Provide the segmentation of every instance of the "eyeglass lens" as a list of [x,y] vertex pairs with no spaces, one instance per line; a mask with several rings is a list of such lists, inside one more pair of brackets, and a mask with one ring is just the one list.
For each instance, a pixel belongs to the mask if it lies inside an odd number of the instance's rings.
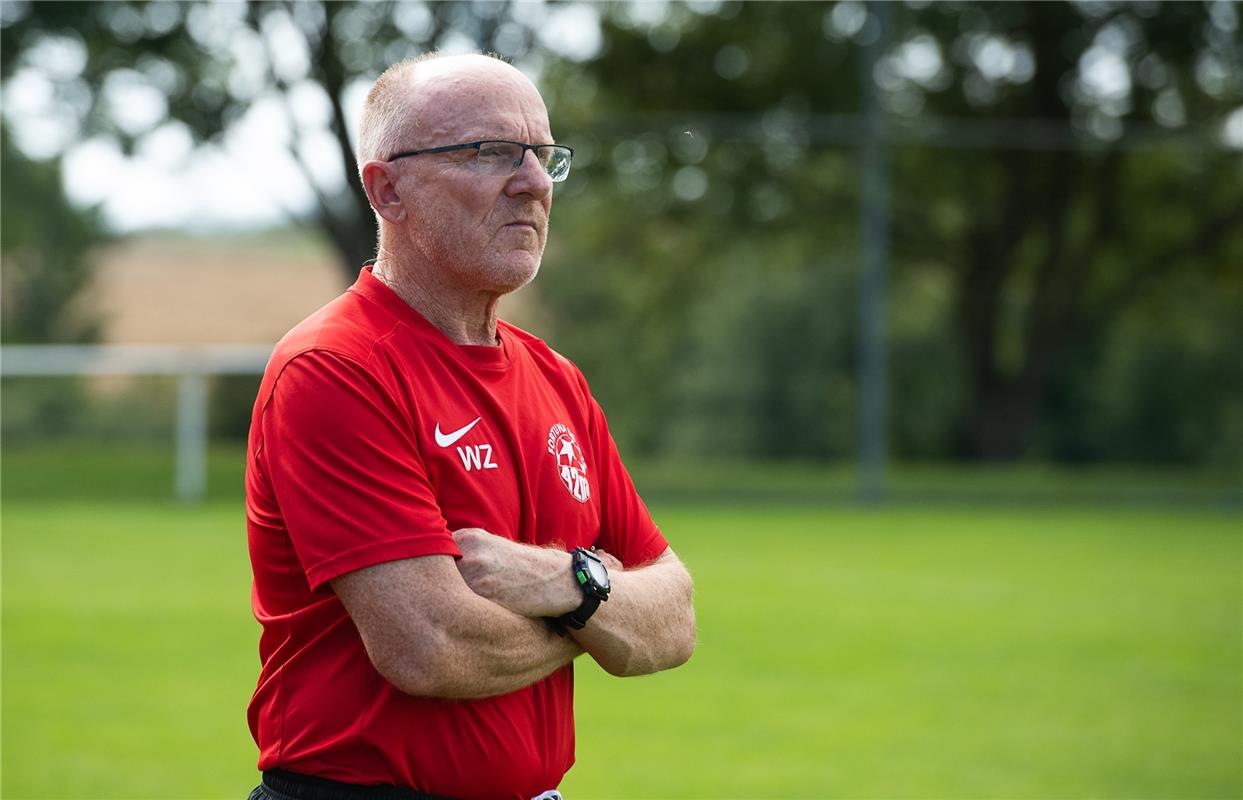
[[[526,150],[519,145],[509,142],[498,141],[482,143],[478,149],[478,161],[494,174],[510,174],[520,166]],[[568,175],[572,152],[564,146],[546,145],[534,148],[536,158],[554,182],[563,181]]]

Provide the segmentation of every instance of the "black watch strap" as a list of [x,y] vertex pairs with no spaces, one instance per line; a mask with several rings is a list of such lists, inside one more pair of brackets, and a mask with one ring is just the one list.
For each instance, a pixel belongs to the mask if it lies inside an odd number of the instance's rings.
[[[602,602],[607,599],[610,589],[607,573],[600,559],[586,549],[580,547],[572,551],[572,570],[583,593],[583,600],[578,608],[559,617],[548,620],[553,630],[561,635],[565,635],[566,629],[582,630]],[[591,572],[590,565],[603,572],[601,583],[597,583]]]
[[598,608],[601,602],[600,598],[594,594],[586,593],[582,603],[576,610],[560,616],[557,620],[567,627],[577,630],[583,629],[590,618]]

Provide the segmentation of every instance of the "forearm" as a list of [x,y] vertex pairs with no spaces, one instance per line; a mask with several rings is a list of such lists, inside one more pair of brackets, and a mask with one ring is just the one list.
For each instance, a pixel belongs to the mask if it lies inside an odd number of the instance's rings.
[[692,602],[692,582],[687,570],[670,550],[654,563],[632,570],[610,569],[611,592],[582,630],[571,631],[572,636],[610,675],[625,676],[648,674],[678,666],[689,659],[695,645],[695,620]]
[[584,650],[574,639],[559,637],[541,620],[524,617],[481,597],[475,596],[461,611],[441,624],[436,644],[437,658],[442,667],[434,696],[450,698],[477,698],[507,693],[535,683],[569,663]]
[[452,698],[484,697],[514,691],[546,677],[582,652],[580,645],[552,634],[542,622],[520,616],[470,591],[449,556],[432,556],[378,564],[335,579],[333,586],[356,625],[372,663],[383,677],[402,691],[413,695]]
[[[695,625],[689,574],[672,550],[667,549],[653,562],[632,570],[623,570],[614,557],[601,552],[609,566],[612,589],[608,600],[600,605],[583,631],[575,631],[573,638],[604,668],[614,675],[641,675],[684,664],[694,649]],[[571,557],[564,551],[518,544],[477,529],[462,529],[453,533],[464,556],[456,563],[470,589],[482,597],[529,619],[557,617],[575,609],[582,603],[583,593],[572,576]]]

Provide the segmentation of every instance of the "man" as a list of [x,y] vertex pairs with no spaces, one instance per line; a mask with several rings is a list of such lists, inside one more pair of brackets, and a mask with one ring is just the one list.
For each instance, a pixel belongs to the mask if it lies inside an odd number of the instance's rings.
[[264,376],[253,414],[247,461],[247,517],[262,670],[248,713],[265,777],[252,798],[528,798],[553,790],[574,760],[571,662],[585,652],[615,676],[646,674],[683,664],[695,647],[690,577],[651,519],[618,456],[603,414],[576,368],[538,339],[497,319],[498,300],[534,278],[544,250],[554,182],[565,178],[572,152],[552,140],[546,108],[537,90],[520,72],[495,58],[429,56],[393,66],[380,77],[365,103],[359,140],[360,177],[379,222],[379,255],[348,292],[297,326],[278,344]]

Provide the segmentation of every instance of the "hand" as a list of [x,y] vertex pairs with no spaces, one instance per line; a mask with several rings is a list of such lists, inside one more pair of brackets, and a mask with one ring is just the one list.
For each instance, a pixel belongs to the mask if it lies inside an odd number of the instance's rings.
[[620,572],[624,570],[624,566],[620,560],[602,549],[596,548],[591,552],[604,563],[604,565],[611,575],[615,572]]
[[581,591],[573,579],[570,555],[563,551],[520,544],[478,528],[454,530],[453,535],[463,558],[457,560],[457,568],[470,589],[477,594],[518,614],[533,618],[560,616],[578,607],[582,600]]

